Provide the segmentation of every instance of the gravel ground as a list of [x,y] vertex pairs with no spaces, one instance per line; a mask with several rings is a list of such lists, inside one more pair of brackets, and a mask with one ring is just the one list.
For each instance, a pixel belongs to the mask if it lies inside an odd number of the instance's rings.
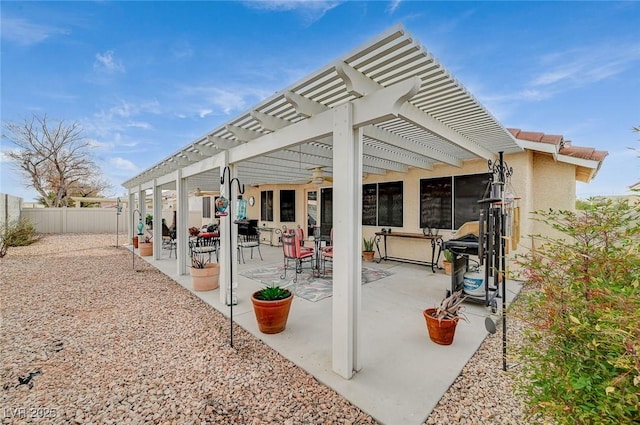
[[[132,272],[130,251],[114,248],[114,235],[48,235],[32,246],[10,248],[6,257],[0,260],[0,302],[2,325],[0,334],[2,399],[1,423],[189,424],[204,423],[227,424],[375,424],[372,418],[239,327],[234,330],[235,349],[228,346],[228,319],[142,260],[136,263],[140,272]],[[514,397],[511,387],[514,372],[501,372],[501,338],[499,333],[486,340],[427,420],[426,424],[524,424],[521,401]]]

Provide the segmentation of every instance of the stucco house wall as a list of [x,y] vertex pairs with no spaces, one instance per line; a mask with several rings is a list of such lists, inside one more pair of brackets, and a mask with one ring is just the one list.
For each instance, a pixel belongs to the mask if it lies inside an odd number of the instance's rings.
[[[520,237],[519,246],[513,252],[522,252],[530,248],[532,242],[531,235],[539,233],[549,233],[547,227],[529,219],[533,211],[543,209],[574,209],[576,196],[575,182],[576,169],[575,165],[558,162],[549,154],[526,150],[521,153],[509,155],[505,155],[505,162],[513,171],[511,186],[519,198],[518,202],[520,218]],[[408,173],[389,172],[383,176],[369,175],[363,179],[363,184],[384,182],[403,181],[404,194],[403,227],[395,227],[392,231],[401,232],[419,233],[423,231],[419,226],[419,196],[421,179],[485,173],[489,171],[487,161],[478,159],[464,162],[461,168],[437,163],[430,171],[411,167]],[[283,224],[290,228],[299,225],[306,230],[306,194],[308,190],[316,190],[319,194],[322,187],[331,187],[331,182],[320,185],[310,184],[299,185],[284,184],[247,187],[244,196],[245,200],[254,195],[255,205],[247,207],[248,218],[260,219],[260,191],[273,190],[274,220],[267,222],[258,221],[260,226],[280,228]],[[418,260],[430,259],[430,246],[423,241],[388,238],[388,249],[394,256]],[[280,190],[296,190],[296,221],[284,223],[279,221]],[[363,226],[363,237],[370,237],[380,230],[379,226]],[[455,237],[455,229],[438,229],[444,240]]]

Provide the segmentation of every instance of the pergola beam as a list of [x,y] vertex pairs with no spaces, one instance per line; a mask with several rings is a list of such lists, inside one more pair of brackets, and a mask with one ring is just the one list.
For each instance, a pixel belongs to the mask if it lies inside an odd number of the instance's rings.
[[398,115],[404,119],[440,137],[481,158],[495,160],[497,155],[465,136],[459,133],[432,117],[426,114],[408,102],[400,106]]

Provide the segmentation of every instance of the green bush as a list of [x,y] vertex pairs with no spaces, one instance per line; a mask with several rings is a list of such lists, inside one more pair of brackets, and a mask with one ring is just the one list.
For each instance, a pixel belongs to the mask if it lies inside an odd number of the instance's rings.
[[632,423],[640,417],[640,205],[631,206],[627,201],[592,200],[579,212],[560,211],[536,212],[533,219],[547,224],[564,235],[558,238],[539,238],[543,244],[526,255],[516,258],[525,276],[525,290],[513,312],[530,324],[522,352],[523,373],[517,387],[527,402],[529,414],[547,416],[559,424],[613,424]]
[[29,245],[37,241],[39,238],[33,225],[28,219],[22,219],[10,222],[6,225],[1,227],[0,230],[4,238],[5,244],[12,247]]

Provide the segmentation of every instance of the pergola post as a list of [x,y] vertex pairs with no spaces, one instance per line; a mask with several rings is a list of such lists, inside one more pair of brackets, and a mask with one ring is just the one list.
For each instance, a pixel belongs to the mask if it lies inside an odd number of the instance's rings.
[[186,230],[188,225],[188,192],[186,179],[182,177],[182,168],[177,169],[176,184],[176,197],[177,201],[176,210],[176,246],[177,272],[179,275],[183,275],[187,273],[187,245],[188,243]]
[[161,258],[162,244],[162,191],[158,184],[157,179],[153,179],[153,203],[152,207],[153,215],[153,228],[152,232],[153,236],[152,240],[154,241],[153,246],[153,258],[157,260]]
[[353,128],[353,105],[348,103],[335,107],[333,117],[333,217],[334,239],[332,316],[332,370],[347,380],[361,367],[360,352],[360,337],[359,326],[361,306],[362,261],[361,256],[361,241],[362,153],[362,130]]

